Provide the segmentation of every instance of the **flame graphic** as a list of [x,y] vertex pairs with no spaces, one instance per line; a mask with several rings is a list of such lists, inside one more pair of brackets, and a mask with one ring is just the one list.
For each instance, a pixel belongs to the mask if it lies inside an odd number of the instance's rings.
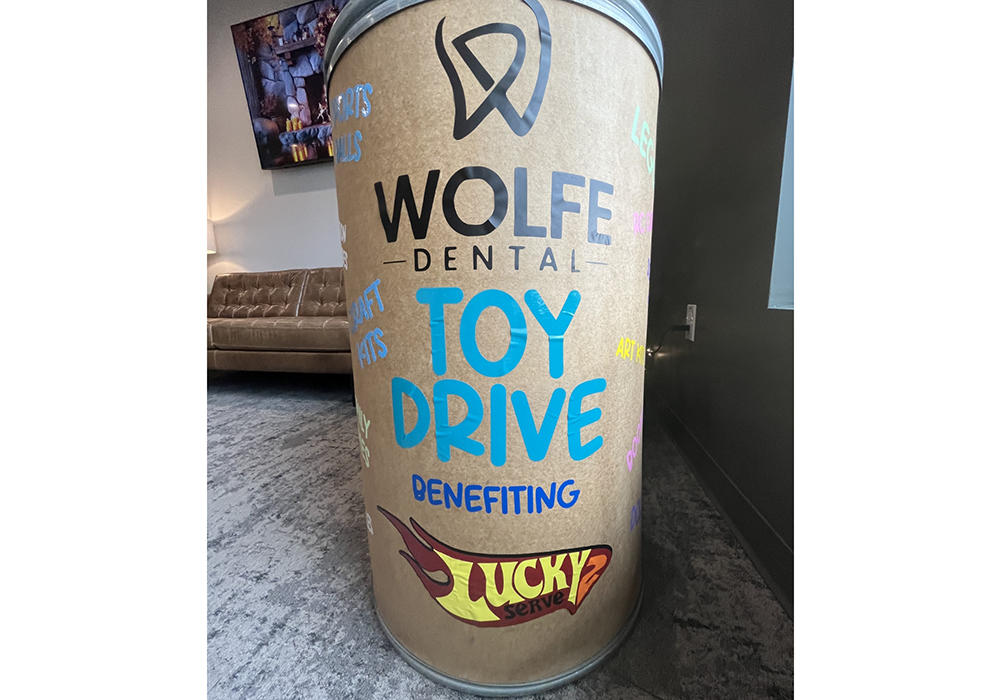
[[399,550],[429,594],[446,612],[465,623],[481,627],[499,627],[523,623],[561,609],[574,615],[587,595],[610,564],[613,549],[607,545],[523,555],[492,555],[467,552],[452,548],[432,536],[411,518],[412,531],[398,518],[381,507],[377,507],[403,537],[406,550]]

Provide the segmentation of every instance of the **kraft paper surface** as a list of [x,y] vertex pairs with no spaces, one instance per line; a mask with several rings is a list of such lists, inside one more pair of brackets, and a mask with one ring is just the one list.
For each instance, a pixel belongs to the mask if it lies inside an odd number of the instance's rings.
[[636,38],[603,15],[560,0],[505,0],[487,3],[434,0],[404,10],[375,25],[354,42],[335,66],[329,89],[337,154],[336,181],[349,310],[366,513],[376,604],[391,634],[417,657],[443,673],[475,683],[508,684],[542,680],[572,669],[601,651],[626,623],[639,597],[642,410],[658,81],[653,61]]

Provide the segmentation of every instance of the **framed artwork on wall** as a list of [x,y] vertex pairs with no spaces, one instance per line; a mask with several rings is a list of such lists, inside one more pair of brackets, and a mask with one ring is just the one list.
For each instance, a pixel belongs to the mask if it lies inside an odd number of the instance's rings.
[[329,109],[323,77],[323,56],[326,39],[333,22],[348,0],[321,0],[301,4],[231,26],[253,130],[262,170],[279,169],[334,159]]

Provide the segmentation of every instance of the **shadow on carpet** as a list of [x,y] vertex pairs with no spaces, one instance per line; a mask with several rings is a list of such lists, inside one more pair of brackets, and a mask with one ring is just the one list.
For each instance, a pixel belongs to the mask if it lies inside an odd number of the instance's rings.
[[[435,684],[408,666],[389,644],[377,622],[371,590],[356,423],[348,376],[210,372],[208,384],[208,691],[209,700],[388,699],[470,698]],[[642,503],[644,603],[634,630],[621,648],[593,673],[568,686],[531,697],[559,699],[664,699],[746,700],[793,698],[793,625],[689,471],[675,445],[645,422]]]

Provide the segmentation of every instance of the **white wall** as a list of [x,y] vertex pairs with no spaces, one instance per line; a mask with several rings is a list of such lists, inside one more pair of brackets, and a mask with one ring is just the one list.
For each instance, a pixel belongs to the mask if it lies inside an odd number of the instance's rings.
[[338,219],[333,164],[329,163],[314,164],[278,171],[261,171],[230,25],[295,5],[295,0],[208,0],[208,217],[214,221],[218,254],[208,256],[208,290],[217,274],[234,271],[259,271],[342,265],[342,252],[336,225]]
[[794,68],[790,91],[783,164],[772,267],[768,308],[790,310],[794,310]]

